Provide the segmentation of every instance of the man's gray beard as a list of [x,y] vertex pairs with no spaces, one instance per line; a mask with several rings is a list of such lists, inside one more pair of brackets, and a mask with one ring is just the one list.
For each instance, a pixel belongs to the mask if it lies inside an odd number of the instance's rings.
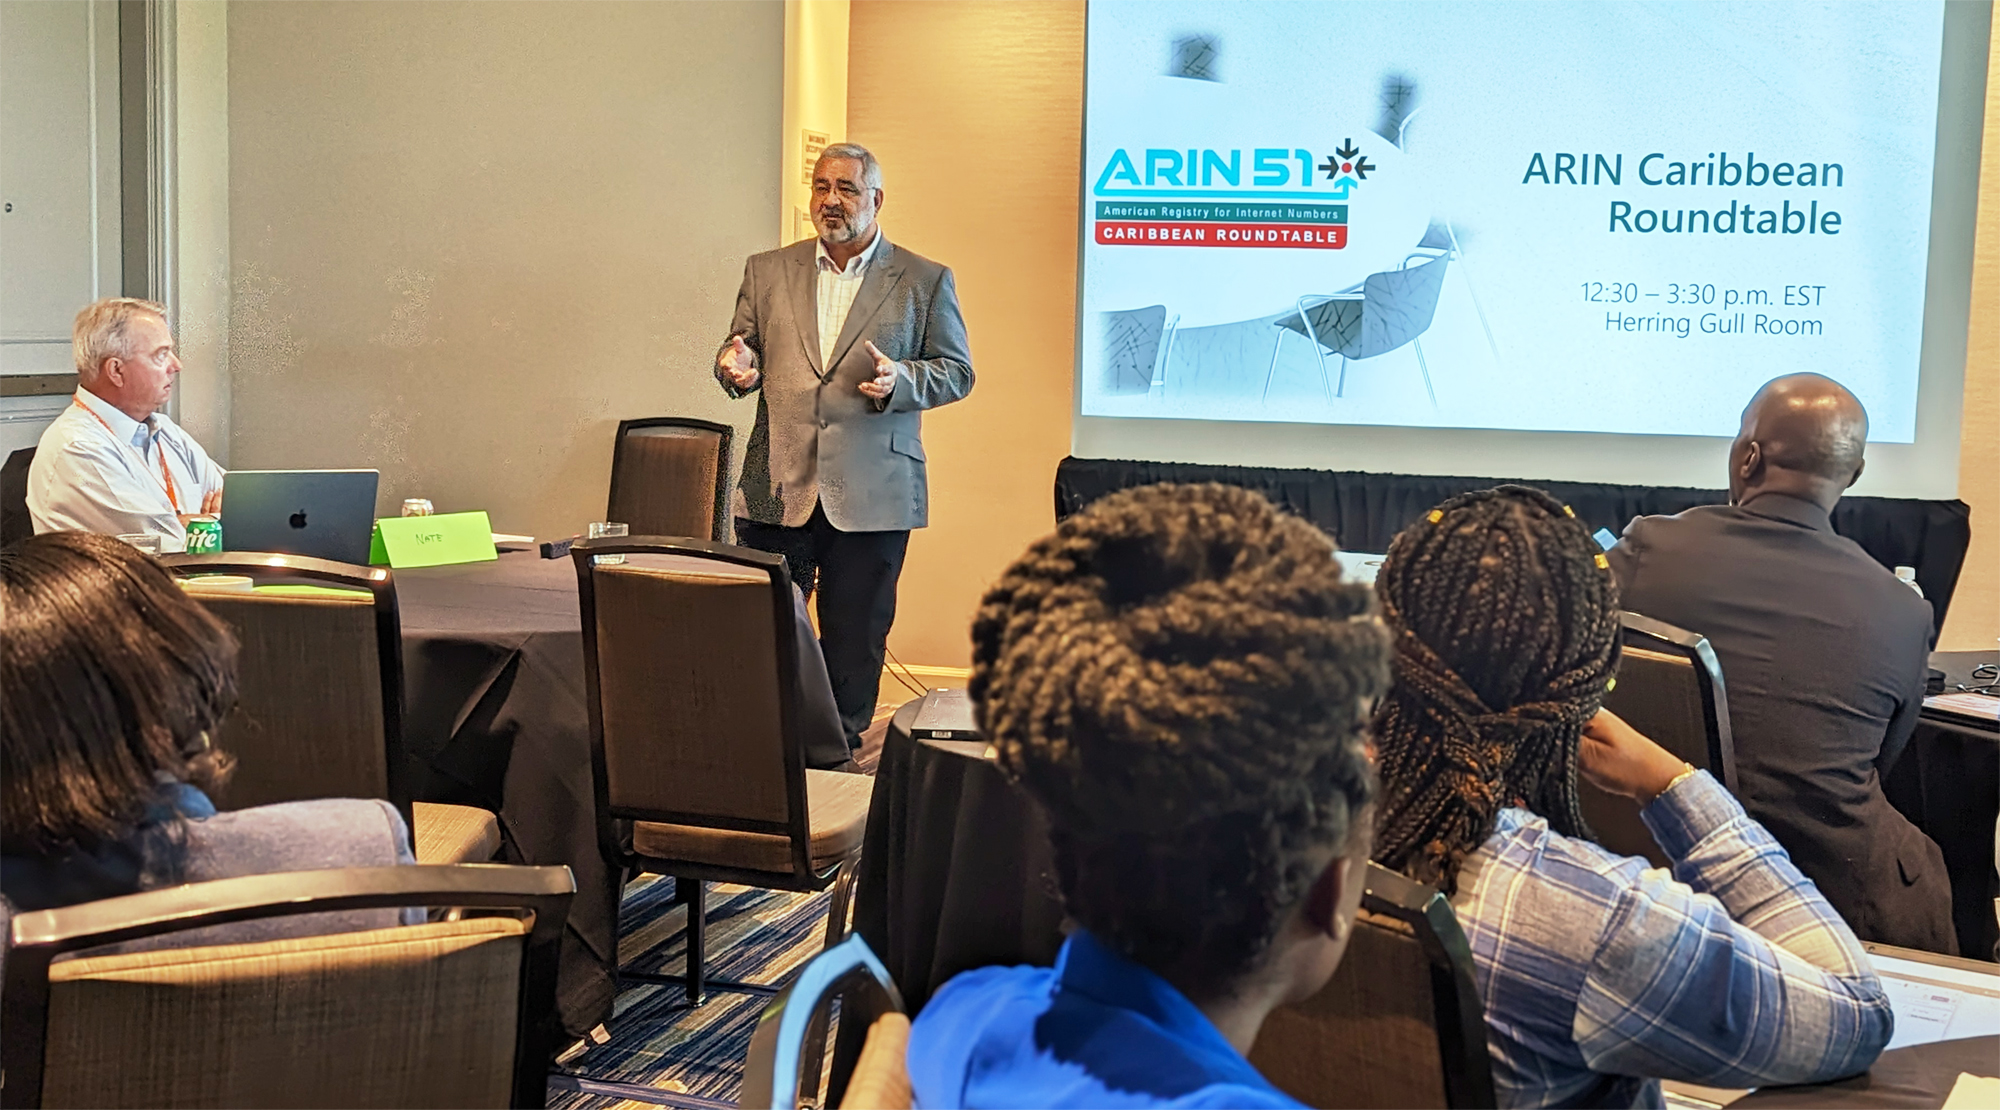
[[864,236],[873,225],[859,227],[850,219],[844,219],[838,232],[830,232],[825,223],[816,219],[815,226],[821,240],[826,243],[836,245],[852,242]]

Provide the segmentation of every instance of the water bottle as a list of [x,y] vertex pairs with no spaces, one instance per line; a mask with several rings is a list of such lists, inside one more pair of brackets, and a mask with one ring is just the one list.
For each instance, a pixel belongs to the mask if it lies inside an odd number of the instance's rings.
[[1909,566],[1896,566],[1894,570],[1895,577],[1914,591],[1920,598],[1924,597],[1923,591],[1916,580],[1914,568]]

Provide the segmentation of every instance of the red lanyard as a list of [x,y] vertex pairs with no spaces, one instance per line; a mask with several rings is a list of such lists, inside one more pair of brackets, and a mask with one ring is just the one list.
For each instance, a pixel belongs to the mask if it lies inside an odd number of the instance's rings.
[[[178,516],[182,510],[177,495],[177,490],[168,466],[164,442],[159,442],[160,458],[160,475],[162,483],[171,505]],[[116,433],[102,416],[78,401],[74,401],[75,406],[89,414],[116,438]]]

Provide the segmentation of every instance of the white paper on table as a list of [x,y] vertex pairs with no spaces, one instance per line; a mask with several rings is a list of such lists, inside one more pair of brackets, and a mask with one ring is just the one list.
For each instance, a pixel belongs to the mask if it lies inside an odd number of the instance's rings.
[[2000,1078],[1976,1076],[1961,1072],[1943,1105],[1944,1110],[1987,1110],[2000,1105]]

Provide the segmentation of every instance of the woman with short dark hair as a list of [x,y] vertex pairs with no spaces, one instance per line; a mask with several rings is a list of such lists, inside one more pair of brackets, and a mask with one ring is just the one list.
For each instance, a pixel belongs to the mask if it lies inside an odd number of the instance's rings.
[[37,534],[0,554],[0,810],[0,892],[16,912],[58,907],[186,882],[268,871],[413,862],[403,821],[387,802],[344,799],[291,803],[218,815],[207,793],[225,781],[232,761],[214,744],[222,719],[234,704],[236,643],[228,629],[185,593],[155,560],[110,537],[77,531]]
[[[1395,636],[1395,683],[1373,718],[1384,791],[1375,844],[1376,860],[1447,893],[1470,940],[1487,1026],[1500,1106],[1661,1106],[1660,1078],[1726,1088],[1822,1081],[1866,1070],[1894,1027],[1889,1002],[1857,938],[1771,836],[1705,771],[1697,771],[1601,708],[1621,657],[1618,591],[1603,553],[1568,508],[1536,489],[1505,486],[1449,499],[1394,540],[1376,583],[1384,617]],[[1670,875],[1639,858],[1621,858],[1594,844],[1579,805],[1578,774],[1609,793],[1630,797],[1673,866]]]
[[1077,923],[1054,968],[990,967],[955,976],[927,1003],[912,1028],[908,1058],[917,1104],[928,1107],[1297,1106],[1244,1059],[1267,1014],[1324,986],[1342,956],[1363,888],[1373,778],[1362,732],[1368,709],[1386,683],[1386,640],[1365,588],[1344,583],[1328,537],[1249,490],[1208,485],[1147,487],[1105,497],[1029,548],[984,598],[974,626],[971,694],[997,758],[1046,813],[1063,904]]

